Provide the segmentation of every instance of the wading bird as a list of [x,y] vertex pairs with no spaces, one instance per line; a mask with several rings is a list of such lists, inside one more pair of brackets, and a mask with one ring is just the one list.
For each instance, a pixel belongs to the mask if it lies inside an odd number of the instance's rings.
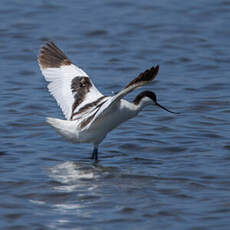
[[94,85],[87,74],[81,69],[72,63],[64,53],[52,42],[48,42],[40,49],[40,53],[38,59],[41,71],[45,78],[45,80],[49,82],[48,87],[49,91],[54,97],[64,113],[66,120],[64,120],[53,118],[47,118],[47,123],[51,126],[61,135],[68,140],[74,143],[92,143],[94,147],[91,158],[97,161],[98,159],[98,147],[109,132],[123,122],[134,117],[147,105],[156,105],[165,110],[172,113],[173,112],[158,104],[155,93],[150,91],[146,91],[142,92],[131,102],[123,99],[124,96],[132,91],[136,88],[145,85],[155,78],[159,70],[159,66],[153,67],[140,74],[128,84],[119,92],[112,96],[105,96],[100,93]]

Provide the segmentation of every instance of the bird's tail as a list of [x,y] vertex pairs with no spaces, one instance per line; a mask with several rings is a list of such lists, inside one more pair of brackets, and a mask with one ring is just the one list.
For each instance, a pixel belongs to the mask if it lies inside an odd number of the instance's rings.
[[55,131],[68,140],[74,142],[76,141],[76,137],[77,133],[75,127],[75,122],[73,121],[63,120],[55,118],[48,117],[47,116],[46,121],[49,125],[55,129]]

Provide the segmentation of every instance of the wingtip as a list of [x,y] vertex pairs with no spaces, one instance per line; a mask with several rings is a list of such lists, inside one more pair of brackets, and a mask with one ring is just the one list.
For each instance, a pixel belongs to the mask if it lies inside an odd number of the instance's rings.
[[159,67],[161,66],[157,65],[156,66],[155,68],[157,72],[159,71]]
[[151,81],[155,78],[159,71],[159,65],[154,66],[156,67],[153,66],[149,69],[148,69],[139,75],[140,79],[143,81]]
[[159,65],[154,66],[156,67],[152,66],[153,67],[149,70],[154,74],[157,75],[159,71]]
[[139,84],[141,84],[138,86],[140,86],[147,83],[151,81],[155,78],[158,73],[159,69],[159,65],[155,66],[157,67],[152,66],[151,68],[147,69],[143,72],[141,73],[127,85],[126,86],[125,88],[127,88],[132,85]]
[[159,70],[159,65],[156,65],[155,69],[154,67],[154,72],[155,76],[158,74]]
[[38,62],[40,66],[41,69],[52,68],[58,68],[64,65],[70,65],[71,63],[71,62],[65,54],[57,47],[53,41],[47,41],[40,49],[40,51],[38,57]]

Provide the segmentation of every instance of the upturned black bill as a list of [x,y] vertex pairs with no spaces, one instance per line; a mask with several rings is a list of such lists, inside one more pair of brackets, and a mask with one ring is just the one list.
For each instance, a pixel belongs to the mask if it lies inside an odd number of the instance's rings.
[[176,114],[181,114],[176,112],[171,111],[168,109],[157,103],[155,103],[156,105],[165,110],[168,112]]

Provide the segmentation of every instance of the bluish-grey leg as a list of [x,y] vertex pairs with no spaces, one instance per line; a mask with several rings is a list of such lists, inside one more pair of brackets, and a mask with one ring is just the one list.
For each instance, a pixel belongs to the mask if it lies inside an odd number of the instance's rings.
[[96,147],[94,147],[91,157],[92,160],[93,158],[96,162],[98,159],[98,148]]

